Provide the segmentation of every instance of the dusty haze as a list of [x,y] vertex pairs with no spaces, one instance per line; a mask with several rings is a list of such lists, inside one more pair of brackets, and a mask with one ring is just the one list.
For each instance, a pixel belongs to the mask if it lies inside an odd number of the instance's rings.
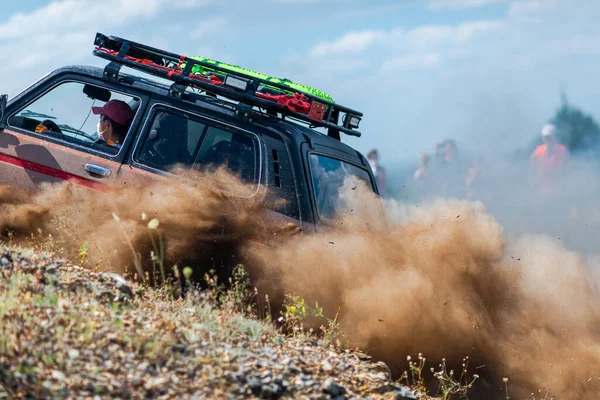
[[[299,236],[288,226],[273,222],[267,216],[264,192],[248,200],[223,193],[241,184],[222,173],[217,184],[204,181],[195,186],[178,182],[115,192],[106,197],[68,184],[52,186],[37,194],[20,192],[4,187],[0,189],[0,228],[13,231],[17,240],[31,234],[51,234],[67,255],[76,257],[82,242],[90,242],[89,267],[98,266],[120,272],[132,270],[132,256],[122,228],[143,257],[145,270],[152,269],[148,256],[151,246],[147,220],[157,218],[164,236],[167,265],[191,265],[200,270],[217,266],[227,268],[240,261],[247,262],[260,291],[280,300],[284,292],[302,296],[308,303],[320,302],[331,316],[339,309],[341,325],[352,344],[389,363],[397,377],[407,366],[406,356],[421,352],[436,365],[444,356],[452,367],[457,368],[467,355],[480,377],[476,391],[486,398],[501,397],[502,377],[509,377],[512,398],[529,397],[529,393],[548,388],[554,398],[594,399],[600,391],[600,343],[596,333],[600,325],[593,253],[573,253],[559,239],[539,234],[507,234],[480,202],[440,201],[421,207],[382,202],[355,182],[348,182],[345,200],[350,212],[341,216],[320,236]],[[252,242],[277,237],[271,248],[257,248]],[[527,220],[520,220],[518,228],[525,228]]]

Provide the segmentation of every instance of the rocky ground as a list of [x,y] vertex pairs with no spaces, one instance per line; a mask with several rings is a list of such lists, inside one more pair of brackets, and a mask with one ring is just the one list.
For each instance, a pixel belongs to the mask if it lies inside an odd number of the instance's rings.
[[394,399],[417,398],[407,388],[391,380],[386,364],[375,363],[366,355],[356,352],[338,350],[305,336],[289,337],[283,334],[272,323],[239,313],[234,306],[226,302],[217,307],[209,295],[197,293],[184,299],[172,300],[166,292],[142,288],[116,275],[88,270],[57,259],[49,254],[0,245],[0,398],[222,398],[255,398],[346,399],[353,398]]

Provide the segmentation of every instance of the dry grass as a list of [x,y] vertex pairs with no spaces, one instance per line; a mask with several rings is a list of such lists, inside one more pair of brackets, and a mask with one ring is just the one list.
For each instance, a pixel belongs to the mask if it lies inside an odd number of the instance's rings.
[[249,300],[239,291],[220,292],[216,287],[202,292],[190,290],[185,298],[172,299],[172,293],[166,290],[145,288],[110,274],[91,271],[54,258],[52,254],[0,245],[0,398],[54,398],[58,397],[99,398],[227,398],[250,397],[270,398],[285,397],[302,398],[368,396],[375,398],[392,398],[403,388],[390,380],[389,374],[360,353],[336,350],[330,346],[317,345],[316,340],[306,336],[290,338],[284,335],[273,323],[242,312],[241,304]]
[[[137,392],[149,396],[189,394],[201,389],[215,395],[224,388],[214,386],[214,374],[223,376],[228,362],[237,352],[236,348],[241,345],[250,349],[266,345],[276,339],[273,327],[263,322],[246,319],[233,313],[227,307],[213,308],[208,301],[189,300],[171,301],[166,299],[165,292],[150,290],[141,291],[132,299],[114,287],[115,283],[99,274],[53,262],[51,258],[32,258],[31,268],[16,268],[4,275],[0,297],[0,318],[3,328],[0,333],[1,365],[4,390],[12,396],[21,397],[26,394],[37,397],[53,394],[66,395],[114,395],[128,397]],[[24,262],[23,253],[11,252],[12,257]]]

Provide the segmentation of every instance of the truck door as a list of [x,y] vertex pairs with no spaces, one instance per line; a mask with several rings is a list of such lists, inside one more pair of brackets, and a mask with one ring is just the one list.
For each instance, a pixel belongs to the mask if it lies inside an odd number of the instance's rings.
[[[64,75],[55,79],[10,103],[4,115],[4,129],[0,130],[0,183],[30,188],[38,188],[42,183],[67,181],[96,190],[104,190],[115,181],[127,148],[132,140],[137,126],[141,120],[147,97],[133,93],[127,93],[115,86],[102,81],[76,75]],[[97,125],[101,115],[92,114],[92,107],[101,107],[110,101],[124,101],[132,112],[130,121],[122,125],[116,124],[120,143],[108,143],[97,136]]]

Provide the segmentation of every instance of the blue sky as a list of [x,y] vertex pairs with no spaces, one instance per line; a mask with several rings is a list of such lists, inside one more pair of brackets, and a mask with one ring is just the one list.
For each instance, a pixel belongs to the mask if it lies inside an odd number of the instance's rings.
[[379,147],[383,161],[392,162],[418,157],[419,153],[432,151],[435,140],[454,137],[463,149],[485,153],[504,154],[528,142],[558,107],[561,84],[566,90],[569,101],[600,118],[600,82],[597,78],[600,57],[600,2],[584,0],[205,0],[22,0],[0,2],[0,91],[13,95],[50,70],[66,63],[104,65],[91,54],[94,34],[98,31],[134,39],[179,53],[207,56],[318,87],[332,95],[338,102],[364,112],[361,138],[342,138],[364,153],[372,147]]

